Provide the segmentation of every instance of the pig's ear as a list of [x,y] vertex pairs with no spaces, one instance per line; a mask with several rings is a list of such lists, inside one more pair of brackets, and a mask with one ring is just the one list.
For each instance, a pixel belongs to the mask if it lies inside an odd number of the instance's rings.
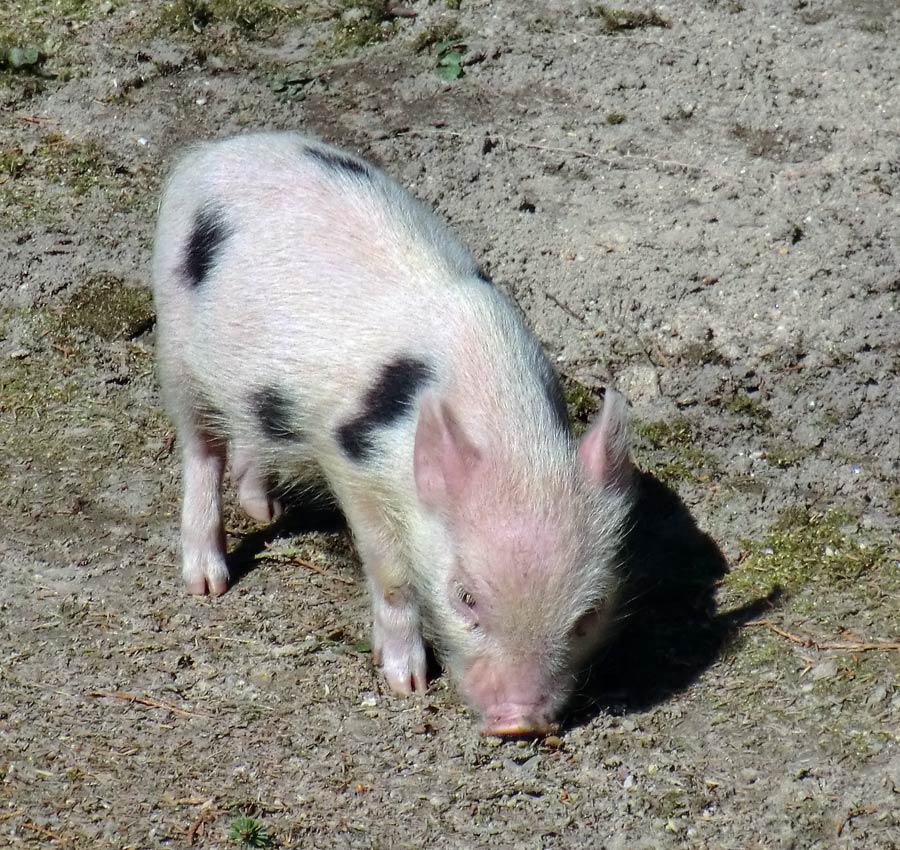
[[467,487],[481,458],[480,452],[469,439],[456,419],[448,405],[430,392],[422,396],[414,448],[414,473],[418,494],[424,503],[435,509],[447,509],[457,502]]
[[600,487],[612,487],[618,490],[627,490],[632,481],[633,469],[629,449],[627,409],[624,397],[613,389],[606,389],[601,417],[581,439],[578,452],[581,467],[586,478],[594,485]]

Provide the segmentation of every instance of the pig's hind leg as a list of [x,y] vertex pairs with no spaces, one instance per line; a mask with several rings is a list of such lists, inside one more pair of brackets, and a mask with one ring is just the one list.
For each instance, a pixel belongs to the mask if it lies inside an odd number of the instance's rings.
[[278,518],[282,513],[282,504],[272,495],[270,483],[255,451],[247,446],[232,446],[231,474],[237,488],[239,501],[245,512],[257,522],[268,523]]
[[373,614],[372,644],[374,661],[380,667],[392,690],[399,694],[424,693],[427,688],[427,656],[421,629],[421,620],[417,599],[409,584],[409,569],[406,557],[395,542],[396,536],[378,508],[357,500],[341,500],[366,572],[371,595]]

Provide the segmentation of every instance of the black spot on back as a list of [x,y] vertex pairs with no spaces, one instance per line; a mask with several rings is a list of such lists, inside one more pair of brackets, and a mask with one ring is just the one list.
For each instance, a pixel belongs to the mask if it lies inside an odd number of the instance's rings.
[[434,378],[434,370],[421,360],[404,356],[388,363],[384,366],[375,382],[363,398],[361,413],[338,428],[337,437],[344,452],[353,460],[361,461],[367,458],[374,446],[373,439],[376,430],[390,425],[408,413],[416,396],[421,388]]
[[545,396],[557,423],[564,432],[568,433],[571,428],[565,396],[561,381],[556,371],[546,358],[542,358],[540,379]]
[[280,391],[272,387],[263,387],[253,392],[250,397],[250,405],[251,411],[258,421],[264,435],[275,440],[297,440],[301,437],[293,423],[294,418],[294,403]]
[[200,286],[214,264],[224,241],[232,232],[225,220],[223,211],[216,207],[204,207],[197,214],[188,241],[184,269],[191,285],[195,287]]
[[368,166],[363,162],[339,152],[314,147],[310,147],[306,149],[309,156],[328,169],[344,174],[348,174],[357,178],[366,178],[370,174]]

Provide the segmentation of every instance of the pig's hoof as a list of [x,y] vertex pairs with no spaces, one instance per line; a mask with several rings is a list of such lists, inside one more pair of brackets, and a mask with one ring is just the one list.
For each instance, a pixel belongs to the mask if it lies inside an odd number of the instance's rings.
[[201,576],[200,578],[189,581],[187,585],[188,591],[191,595],[202,596],[208,595],[215,596],[220,596],[225,593],[228,587],[227,581],[215,580],[211,580]]
[[388,643],[377,649],[374,653],[375,662],[380,666],[391,689],[399,695],[408,696],[414,693],[425,693],[427,689],[427,663],[424,645],[419,638],[414,645],[392,646]]
[[281,503],[270,494],[267,480],[255,465],[251,465],[235,473],[238,481],[238,498],[242,508],[250,517],[260,523],[267,524],[277,519],[283,513]]
[[242,491],[240,495],[240,503],[244,511],[253,519],[262,524],[267,524],[279,518],[284,512],[280,501],[261,491],[254,491],[248,494]]
[[219,596],[225,593],[228,588],[229,574],[223,558],[209,559],[203,567],[189,570],[185,568],[185,580],[187,589],[190,594],[201,596],[206,595]]

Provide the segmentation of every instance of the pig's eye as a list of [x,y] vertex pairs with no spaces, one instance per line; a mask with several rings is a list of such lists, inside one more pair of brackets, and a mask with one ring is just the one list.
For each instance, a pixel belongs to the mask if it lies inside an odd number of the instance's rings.
[[476,605],[476,601],[473,595],[461,586],[457,586],[457,594],[461,602],[469,609],[474,609]]
[[464,628],[468,631],[474,631],[479,630],[482,611],[477,598],[458,578],[452,578],[447,588],[448,601],[456,614],[460,619]]
[[479,629],[477,602],[475,596],[460,584],[456,584],[454,589],[458,602],[458,610],[460,614],[466,621],[466,628],[470,631],[474,631]]

